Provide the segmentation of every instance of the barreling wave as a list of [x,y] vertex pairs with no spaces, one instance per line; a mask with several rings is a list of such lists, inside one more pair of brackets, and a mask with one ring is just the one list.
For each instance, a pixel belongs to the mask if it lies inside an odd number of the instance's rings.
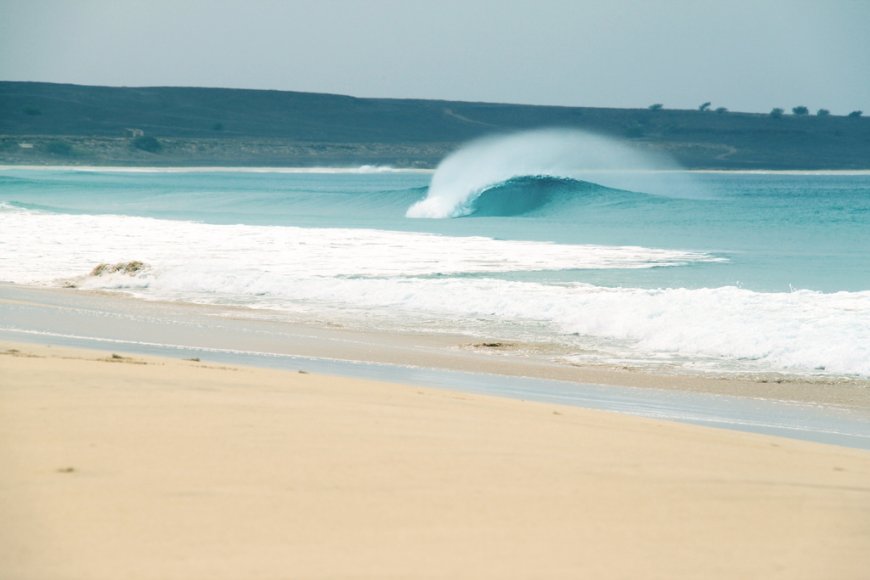
[[620,190],[675,197],[698,197],[698,186],[688,176],[663,173],[678,168],[669,158],[649,152],[643,152],[612,140],[576,130],[549,129],[523,132],[506,136],[486,138],[472,142],[445,158],[436,170],[425,198],[412,205],[405,214],[412,218],[450,218],[474,215],[518,215],[532,211],[552,201],[554,191],[566,185],[576,188],[599,188],[612,191]]
[[514,216],[532,213],[548,207],[579,200],[621,193],[628,194],[632,192],[622,192],[593,183],[570,178],[541,175],[514,177],[484,189],[476,195],[469,196],[465,204],[457,208],[460,216]]

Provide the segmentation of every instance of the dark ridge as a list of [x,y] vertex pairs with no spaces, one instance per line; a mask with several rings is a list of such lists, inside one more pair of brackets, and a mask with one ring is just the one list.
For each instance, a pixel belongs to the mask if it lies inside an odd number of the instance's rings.
[[167,87],[123,88],[44,83],[0,81],[0,163],[14,164],[181,165],[259,165],[298,166],[385,163],[401,166],[432,166],[460,143],[482,135],[542,127],[571,127],[631,141],[643,148],[667,152],[687,168],[739,169],[870,169],[870,120],[864,117],[772,115],[725,112],[540,106],[404,99],[366,99],[340,95],[279,91]]

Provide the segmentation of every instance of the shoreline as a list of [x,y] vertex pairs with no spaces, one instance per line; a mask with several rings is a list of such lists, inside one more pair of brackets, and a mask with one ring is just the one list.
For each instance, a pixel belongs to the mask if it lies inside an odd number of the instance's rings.
[[[416,333],[382,329],[347,327],[329,320],[273,318],[268,310],[143,299],[117,292],[22,285],[0,282],[0,305],[16,304],[33,306],[35,317],[44,317],[29,330],[60,333],[57,323],[45,314],[77,308],[94,311],[103,310],[125,328],[116,335],[103,333],[103,337],[133,344],[151,342],[155,345],[173,346],[173,342],[164,340],[166,327],[157,322],[146,335],[162,339],[151,341],[142,338],[142,328],[123,318],[127,314],[167,323],[176,317],[187,325],[234,325],[236,332],[250,326],[249,337],[265,339],[252,342],[224,331],[220,341],[206,332],[192,333],[178,346],[260,352],[266,355],[293,356],[407,366],[593,384],[686,391],[710,394],[838,406],[870,411],[870,378],[796,375],[783,372],[737,373],[690,372],[671,368],[663,372],[650,368],[605,364],[582,365],[550,360],[546,353],[536,356],[534,344],[502,343],[498,337],[422,331]],[[65,326],[73,328],[80,319]]]
[[406,333],[337,327],[326,321],[293,321],[256,318],[246,309],[145,301],[127,296],[102,292],[0,284],[0,343],[26,343],[92,349],[125,355],[199,359],[218,365],[243,365],[273,369],[302,369],[318,373],[407,385],[413,384],[468,393],[610,411],[631,415],[870,449],[870,389],[867,381],[801,380],[769,377],[755,380],[653,372],[609,367],[579,367],[484,346],[481,337],[427,333]]
[[166,579],[263,577],[531,578],[624,577],[713,578],[862,578],[868,564],[865,539],[870,532],[870,453],[862,451],[747,433],[706,428],[563,406],[318,374],[22,344],[17,352],[0,354],[0,491],[0,575],[12,578]]
[[387,164],[371,164],[363,163],[358,165],[314,166],[223,166],[194,165],[162,166],[103,165],[28,165],[0,164],[0,171],[9,170],[58,171],[62,170],[77,171],[105,171],[121,173],[264,173],[285,173],[289,174],[322,173],[361,173],[368,174],[391,173],[418,173],[425,174],[434,173],[434,168],[406,167],[398,167]]

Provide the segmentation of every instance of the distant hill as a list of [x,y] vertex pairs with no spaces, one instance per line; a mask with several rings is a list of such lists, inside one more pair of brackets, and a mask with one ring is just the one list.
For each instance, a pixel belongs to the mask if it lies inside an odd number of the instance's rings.
[[686,167],[720,169],[870,169],[870,119],[787,115],[775,119],[770,115],[689,110],[663,110],[541,106],[404,99],[368,99],[337,95],[281,91],[169,87],[123,88],[23,82],[0,82],[0,163],[178,165],[337,165],[380,163],[408,166],[432,166],[461,142],[487,134],[542,127],[572,127],[631,141],[644,148],[667,151]]

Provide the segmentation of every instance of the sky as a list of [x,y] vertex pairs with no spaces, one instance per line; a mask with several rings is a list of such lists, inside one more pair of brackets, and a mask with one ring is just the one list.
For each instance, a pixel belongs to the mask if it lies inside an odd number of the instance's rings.
[[666,108],[695,108],[706,101],[733,111],[767,112],[775,107],[825,108],[836,114],[870,110],[870,0],[606,0],[417,0],[0,0],[0,79],[119,86],[206,86],[338,93],[362,97],[420,98],[574,106],[642,107],[661,102]]

